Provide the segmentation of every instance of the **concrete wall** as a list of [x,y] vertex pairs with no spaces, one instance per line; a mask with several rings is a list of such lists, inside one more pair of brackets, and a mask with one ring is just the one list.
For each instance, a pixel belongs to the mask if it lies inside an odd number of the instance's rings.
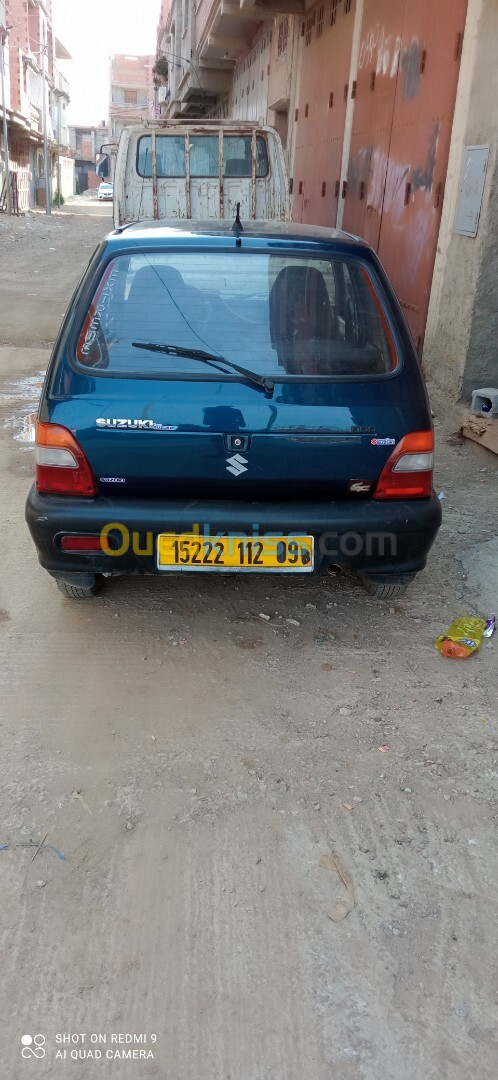
[[[488,384],[498,385],[498,314],[496,301],[498,272],[498,0],[469,0],[443,208],[429,309],[423,358],[424,370],[455,399],[462,395],[467,399],[472,388]],[[464,147],[489,143],[490,150],[479,226],[476,238],[457,235],[453,230],[460,185]]]
[[498,304],[497,300],[498,284],[498,161],[495,146],[494,161],[488,172],[488,197],[484,240],[475,296],[466,361],[463,377],[462,394],[464,398],[470,398],[472,390],[485,386],[498,387]]
[[268,99],[268,88],[272,34],[272,27],[270,23],[262,29],[254,46],[234,69],[233,78],[233,88],[230,96],[229,109],[229,116],[236,119],[253,120],[266,119]]
[[[276,128],[282,140],[288,171],[290,176],[294,153],[294,138],[295,132],[294,113],[299,87],[299,80],[296,74],[299,70],[299,56],[301,39],[300,20],[290,16],[284,16],[276,20],[272,35],[270,65],[268,84],[268,97],[267,122]],[[282,30],[286,32],[282,36]]]
[[[64,198],[66,199],[74,194],[74,176],[75,172],[74,161],[72,158],[64,157],[60,157],[59,161],[61,184],[61,191]],[[57,168],[52,182],[54,193],[57,187]]]

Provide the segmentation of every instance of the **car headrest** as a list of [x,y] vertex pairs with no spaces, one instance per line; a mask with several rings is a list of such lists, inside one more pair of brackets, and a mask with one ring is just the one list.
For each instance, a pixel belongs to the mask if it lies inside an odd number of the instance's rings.
[[312,340],[330,340],[333,325],[332,312],[327,288],[323,275],[315,266],[287,266],[282,269],[277,276],[270,293],[270,323],[272,343],[276,349],[281,342],[293,340],[300,335],[299,325],[306,327],[304,333]]
[[154,298],[155,302],[167,302],[168,294],[174,298],[184,293],[186,287],[182,276],[176,268],[166,265],[156,267],[148,266],[140,268],[134,275],[128,297],[128,303],[143,303],[146,295]]

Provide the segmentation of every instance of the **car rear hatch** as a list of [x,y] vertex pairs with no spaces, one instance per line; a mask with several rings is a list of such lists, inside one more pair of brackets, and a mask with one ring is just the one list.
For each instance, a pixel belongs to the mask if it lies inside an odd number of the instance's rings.
[[[258,265],[248,256],[185,252],[154,257],[142,255],[116,259],[101,280],[83,326],[63,341],[60,363],[54,369],[42,418],[69,429],[76,437],[93,471],[99,497],[221,499],[242,501],[370,498],[393,449],[407,433],[430,429],[426,396],[415,359],[403,357],[384,305],[375,293],[377,278],[363,264],[317,256],[297,260],[258,253]],[[209,348],[214,361],[149,353],[143,346],[150,342]],[[222,354],[267,377],[272,384],[267,391],[222,363]]]
[[378,385],[376,395],[357,384],[322,385],[318,395],[315,387],[301,384],[292,387],[292,402],[285,402],[287,386],[280,386],[268,402],[258,391],[240,383],[127,381],[123,391],[114,379],[107,394],[108,381],[87,379],[89,392],[62,401],[55,394],[50,401],[50,420],[73,431],[92,468],[99,494],[132,497],[181,497],[249,500],[362,498],[370,496],[393,447],[409,432],[428,426],[423,408],[407,407],[394,383],[390,385],[388,394]]

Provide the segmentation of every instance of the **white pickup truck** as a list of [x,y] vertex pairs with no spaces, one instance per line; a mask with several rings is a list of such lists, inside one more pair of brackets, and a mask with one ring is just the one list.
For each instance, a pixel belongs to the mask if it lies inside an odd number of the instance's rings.
[[114,177],[114,223],[116,228],[130,222],[157,219],[235,219],[238,203],[241,218],[284,220],[289,218],[289,189],[281,141],[275,129],[247,121],[169,121],[126,127],[119,142]]

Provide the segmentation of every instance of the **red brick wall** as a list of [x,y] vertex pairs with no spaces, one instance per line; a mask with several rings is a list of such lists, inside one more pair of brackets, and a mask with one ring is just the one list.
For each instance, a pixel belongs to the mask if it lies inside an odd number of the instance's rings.
[[111,61],[111,82],[113,83],[141,87],[148,86],[152,83],[150,70],[155,61],[155,57],[150,55],[131,58],[121,54],[116,54]]
[[13,28],[8,37],[11,92],[11,105],[13,110],[19,111],[21,106],[21,84],[22,72],[19,57],[19,49],[27,51],[29,46],[28,27],[28,19],[25,0],[6,0],[6,12],[7,24]]
[[29,144],[27,140],[16,138],[11,136],[9,142],[10,169],[12,173],[16,173],[18,206],[21,211],[25,211],[29,209],[29,190],[30,182],[29,159]]
[[78,155],[82,160],[89,161],[93,160],[93,150],[92,143],[91,139],[82,139],[80,146],[81,147]]
[[[6,13],[7,25],[12,27],[8,38],[9,50],[11,92],[11,105],[14,111],[21,111],[21,80],[24,76],[19,57],[20,48],[25,54],[31,50],[41,64],[40,53],[41,33],[40,24],[41,12],[39,8],[28,7],[26,0],[6,0]],[[52,5],[51,0],[45,0],[45,4],[48,14],[48,73],[53,77],[53,37],[51,29]]]
[[88,172],[88,189],[94,190],[98,189],[99,186],[103,179],[99,176],[97,176],[95,172]]
[[111,86],[140,90],[145,89],[147,93],[147,102],[140,104],[134,105],[110,102],[110,117],[128,120],[139,120],[152,112],[154,97],[154,91],[152,69],[155,62],[155,56],[149,55],[130,57],[121,54],[117,54],[111,58]]
[[12,134],[9,138],[9,155],[11,168],[17,170],[21,168],[27,168],[29,165],[29,144],[27,140],[20,140],[12,137]]

